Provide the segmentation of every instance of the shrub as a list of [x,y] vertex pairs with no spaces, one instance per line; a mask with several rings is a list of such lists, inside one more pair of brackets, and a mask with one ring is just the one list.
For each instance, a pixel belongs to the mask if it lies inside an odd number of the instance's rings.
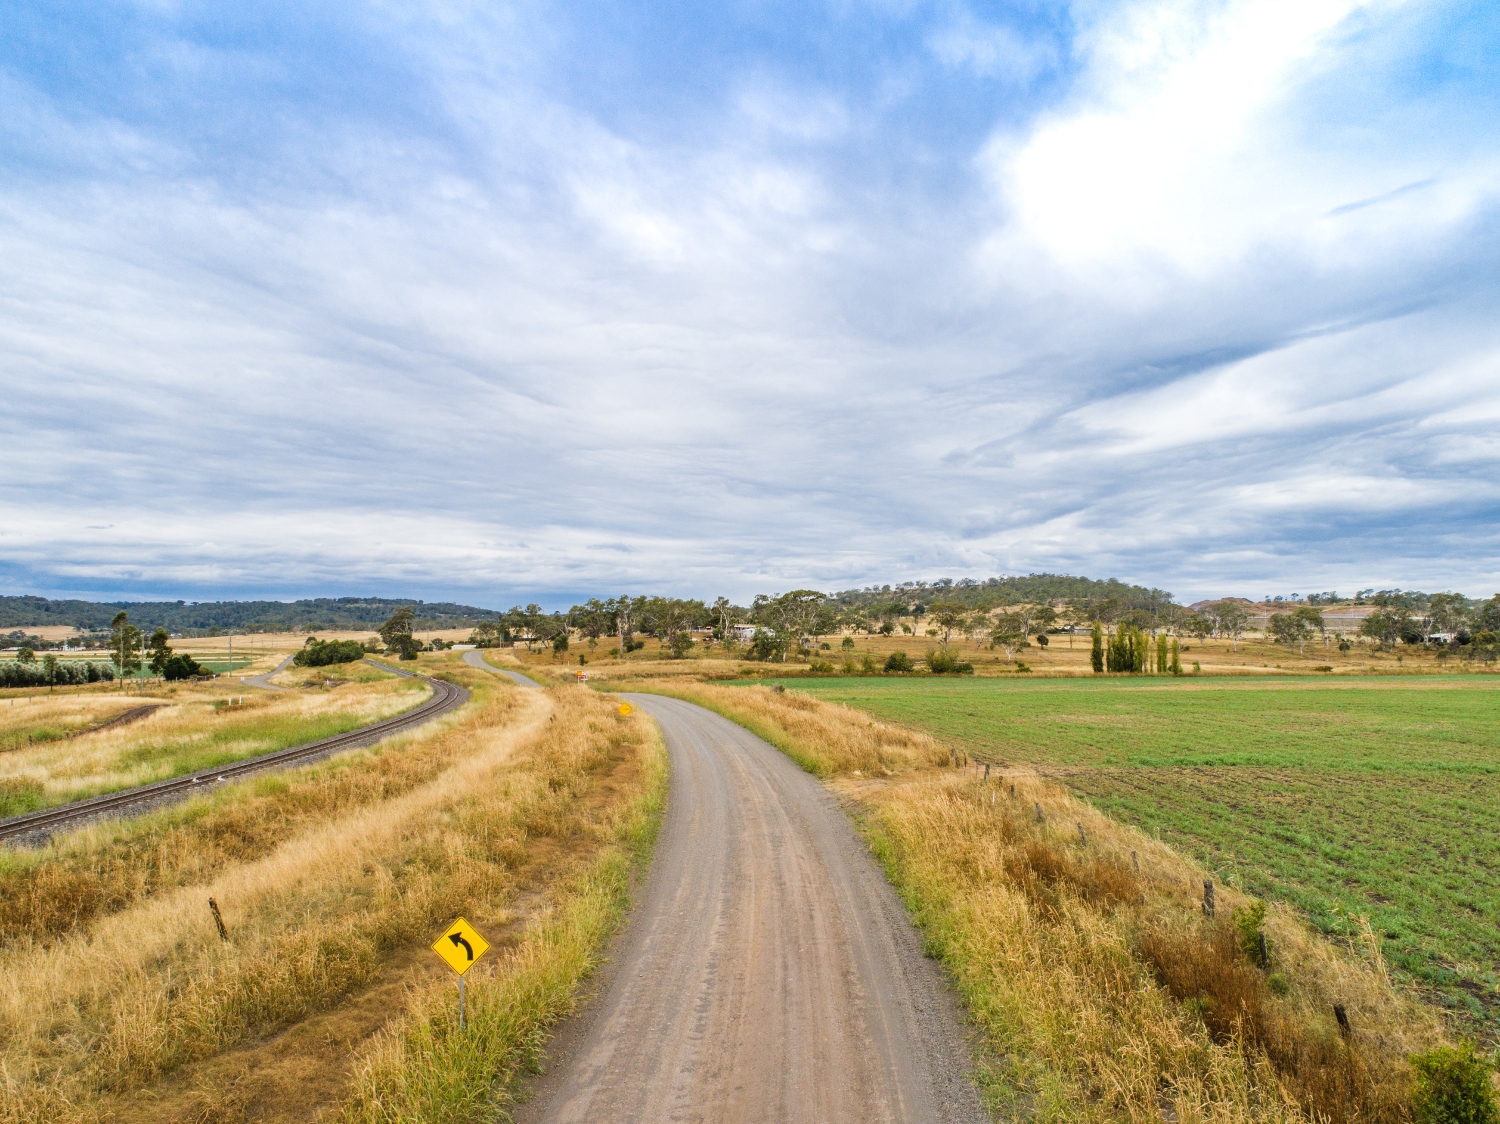
[[310,638],[302,649],[293,658],[294,665],[301,667],[318,667],[351,662],[363,659],[366,653],[365,644],[354,640],[338,641],[321,641]]
[[1240,946],[1248,958],[1263,968],[1269,969],[1269,942],[1267,946],[1267,956],[1263,959],[1261,953],[1261,945],[1267,905],[1262,901],[1256,901],[1252,905],[1234,912],[1232,920],[1240,935]]
[[851,650],[856,646],[853,638],[849,636],[844,636],[840,647],[846,650]]
[[913,670],[914,666],[910,658],[905,652],[899,651],[890,654],[883,665],[886,672],[909,672]]
[[956,655],[945,650],[935,650],[928,653],[926,662],[930,670],[935,674],[973,674],[974,669],[971,663],[961,662]]
[[162,664],[162,675],[165,680],[173,681],[189,679],[198,676],[206,676],[214,674],[199,664],[191,657],[185,654],[177,653],[168,657]]
[[1418,1124],[1495,1124],[1500,1118],[1495,1105],[1490,1077],[1490,1066],[1476,1055],[1471,1044],[1466,1043],[1458,1047],[1439,1047],[1410,1058],[1416,1079],[1412,1098],[1413,1112]]
[[785,641],[758,627],[752,639],[748,654],[749,658],[757,660],[771,660],[785,652]]
[[422,647],[421,643],[409,634],[397,634],[389,643],[387,649],[388,653],[396,654],[400,660],[415,660]]

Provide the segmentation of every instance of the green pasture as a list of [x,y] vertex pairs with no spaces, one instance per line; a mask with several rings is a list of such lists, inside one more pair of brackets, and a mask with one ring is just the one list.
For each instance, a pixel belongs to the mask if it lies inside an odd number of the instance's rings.
[[1487,1024],[1488,1038],[1500,1034],[1500,685],[1500,676],[1460,675],[1321,679],[994,679],[872,678],[787,680],[787,686],[937,734],[984,761],[1034,764],[1115,816],[1165,838],[1251,893],[1292,902],[1326,932],[1350,934],[1355,916],[1368,916],[1397,972]]

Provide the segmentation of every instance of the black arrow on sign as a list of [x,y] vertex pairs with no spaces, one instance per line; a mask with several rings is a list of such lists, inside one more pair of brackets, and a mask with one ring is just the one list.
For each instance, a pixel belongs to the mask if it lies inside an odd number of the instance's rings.
[[466,950],[468,960],[473,962],[474,956],[472,948],[468,941],[459,934],[450,934],[449,939],[456,947],[461,946]]

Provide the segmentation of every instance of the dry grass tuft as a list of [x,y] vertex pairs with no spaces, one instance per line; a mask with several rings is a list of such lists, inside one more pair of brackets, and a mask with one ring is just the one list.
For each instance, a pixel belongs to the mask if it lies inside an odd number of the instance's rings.
[[1233,925],[1221,918],[1201,924],[1148,924],[1136,941],[1136,950],[1170,992],[1200,1014],[1211,1036],[1220,1044],[1242,1040],[1265,1053],[1290,1095],[1311,1117],[1334,1124],[1370,1120],[1405,1120],[1409,1113],[1409,1085],[1404,1058],[1345,1041],[1333,1025],[1306,1019],[1304,1013],[1274,997],[1263,972],[1253,965],[1240,946],[1239,934]]

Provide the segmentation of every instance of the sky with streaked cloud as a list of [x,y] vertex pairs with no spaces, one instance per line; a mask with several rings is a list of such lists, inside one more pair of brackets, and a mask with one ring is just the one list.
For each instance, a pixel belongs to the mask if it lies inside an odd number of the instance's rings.
[[650,590],[701,596],[1049,570],[1141,581],[1189,598],[1397,586],[1490,595],[1500,575],[1500,6],[1475,3],[1252,0],[1046,3],[201,5],[12,5],[0,45],[0,592],[194,598],[385,593],[498,605]]

